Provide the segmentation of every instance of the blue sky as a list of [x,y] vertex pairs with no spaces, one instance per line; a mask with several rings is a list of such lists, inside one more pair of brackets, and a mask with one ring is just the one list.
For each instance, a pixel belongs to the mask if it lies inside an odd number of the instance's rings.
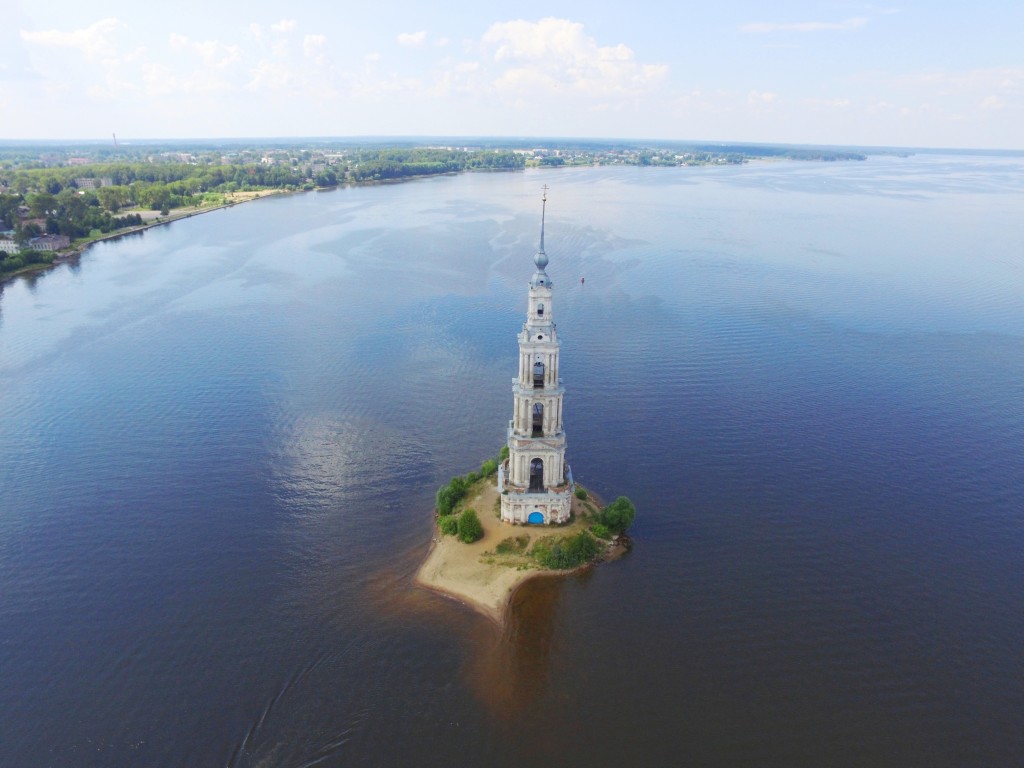
[[97,0],[0,1],[0,138],[150,138],[259,136],[462,135],[610,137],[803,143],[1024,149],[1024,1],[917,2],[880,5],[852,2],[722,2],[699,4],[616,0],[482,3],[250,1],[239,5],[189,0],[155,3]]

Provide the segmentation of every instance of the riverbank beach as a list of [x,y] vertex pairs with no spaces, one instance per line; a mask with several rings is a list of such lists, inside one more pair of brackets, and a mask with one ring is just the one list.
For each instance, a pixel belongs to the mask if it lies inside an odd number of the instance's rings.
[[[484,538],[467,545],[454,536],[443,536],[436,527],[427,557],[416,575],[416,583],[463,603],[500,625],[504,623],[508,607],[517,588],[530,579],[562,575],[590,567],[592,562],[571,570],[549,570],[538,565],[526,554],[538,540],[549,537],[567,537],[588,529],[590,516],[601,508],[592,500],[582,500],[574,496],[572,502],[573,520],[564,526],[546,526],[515,525],[501,521],[498,515],[499,496],[494,477],[478,481],[467,496],[464,507],[476,510],[484,530]],[[598,560],[614,560],[629,550],[625,536],[608,543],[605,553]]]

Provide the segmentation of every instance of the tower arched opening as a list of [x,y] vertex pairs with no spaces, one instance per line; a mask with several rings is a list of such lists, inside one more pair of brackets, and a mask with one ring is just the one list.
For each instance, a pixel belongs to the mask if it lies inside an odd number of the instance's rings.
[[543,437],[544,431],[543,427],[544,421],[544,405],[541,403],[534,403],[532,411],[532,430],[531,437]]
[[530,462],[530,479],[529,492],[544,492],[544,468],[542,459],[536,458]]

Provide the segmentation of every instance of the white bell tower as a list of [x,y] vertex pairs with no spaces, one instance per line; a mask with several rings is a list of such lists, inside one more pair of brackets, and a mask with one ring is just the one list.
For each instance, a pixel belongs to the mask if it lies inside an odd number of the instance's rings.
[[501,496],[501,519],[507,522],[525,524],[548,524],[568,521],[574,487],[570,468],[565,459],[566,441],[563,426],[563,390],[559,376],[559,344],[552,308],[552,284],[545,271],[548,261],[544,248],[544,230],[547,186],[542,201],[542,218],[539,249],[534,259],[537,269],[529,283],[527,319],[519,336],[519,373],[513,383],[514,408],[508,431],[509,458],[499,468],[498,483]]

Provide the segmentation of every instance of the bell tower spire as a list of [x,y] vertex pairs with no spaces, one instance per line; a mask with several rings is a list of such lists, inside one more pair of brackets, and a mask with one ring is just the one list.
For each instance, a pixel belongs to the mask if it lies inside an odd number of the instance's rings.
[[533,524],[566,522],[569,518],[573,483],[570,467],[565,461],[566,440],[562,422],[562,404],[564,392],[559,374],[559,343],[552,310],[552,283],[545,270],[549,262],[544,245],[547,190],[545,184],[542,199],[542,215],[539,248],[534,258],[536,270],[529,284],[527,317],[519,336],[519,374],[513,381],[513,417],[508,426],[509,459],[499,468],[498,484],[501,495],[501,518],[507,522]]
[[537,268],[530,283],[531,289],[543,286],[551,288],[552,284],[545,271],[549,261],[545,251],[544,240],[546,205],[548,187],[546,184],[543,188],[542,205],[542,216],[539,245],[538,251],[534,258],[534,262]]
[[540,233],[539,250],[538,255],[545,253],[544,244],[544,234],[546,210],[546,205],[548,186],[544,184],[543,188],[542,203],[542,217]]

